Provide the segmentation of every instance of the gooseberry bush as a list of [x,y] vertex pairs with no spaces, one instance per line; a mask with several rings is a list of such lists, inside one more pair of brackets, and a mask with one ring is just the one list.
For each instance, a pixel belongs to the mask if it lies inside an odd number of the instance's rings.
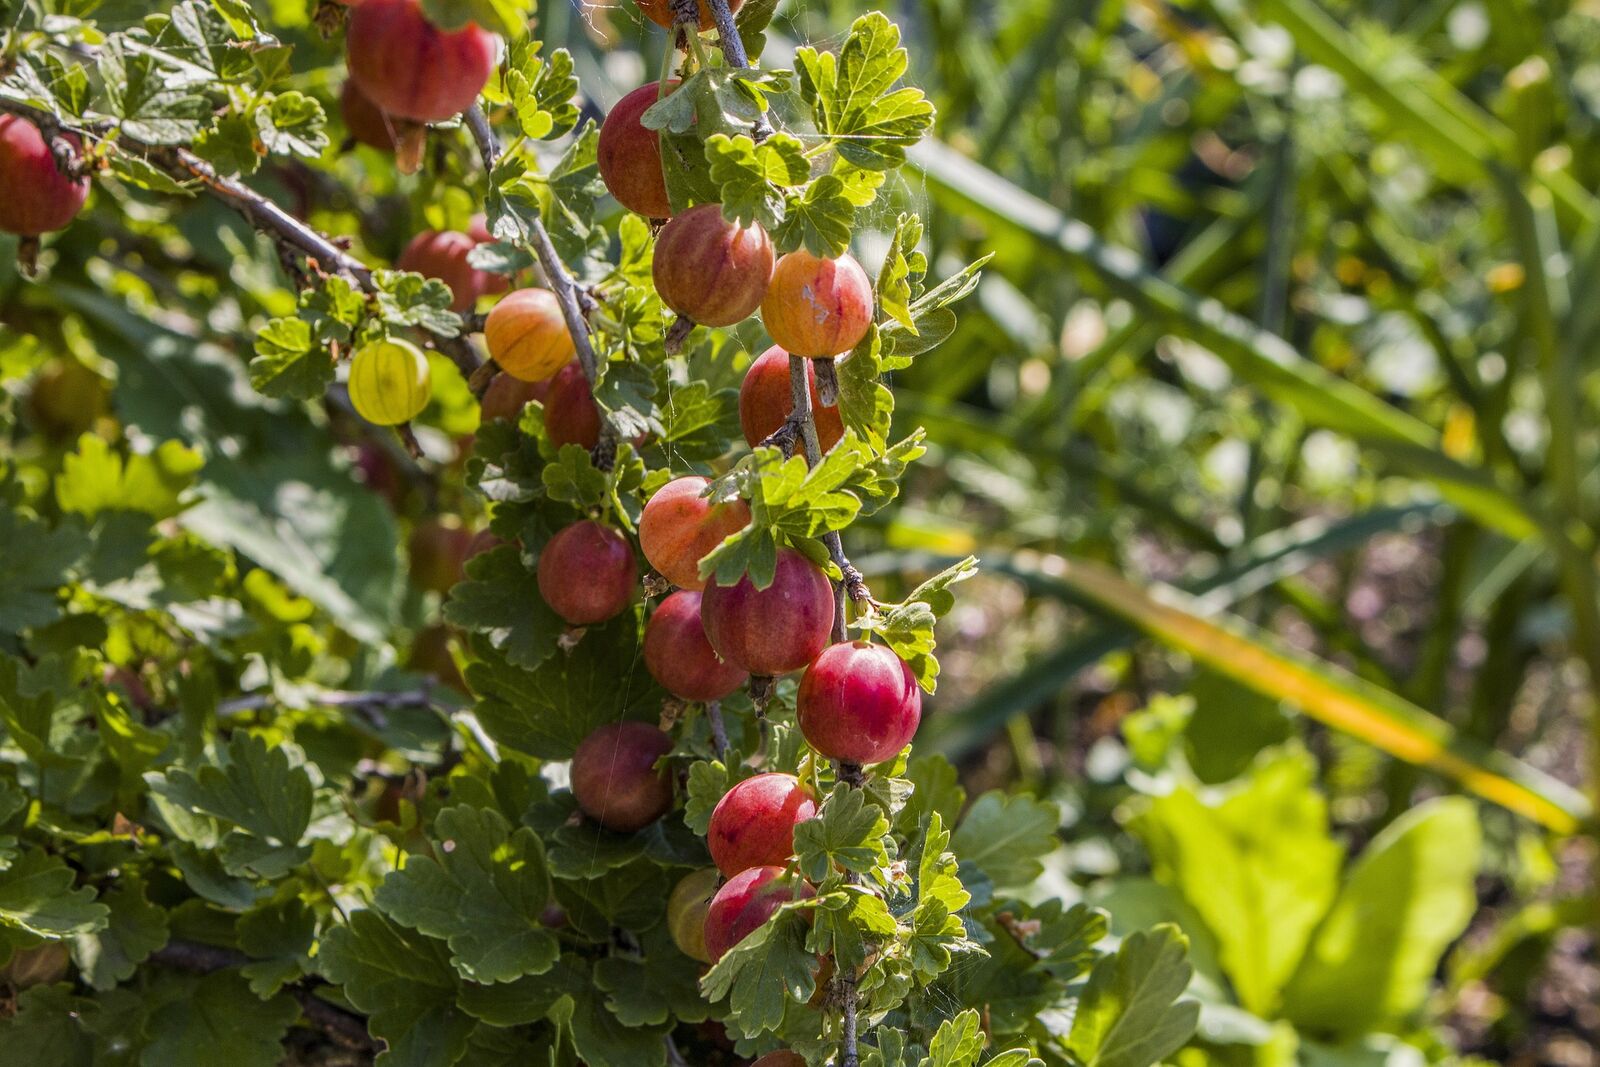
[[[1109,943],[1105,913],[1033,891],[1061,816],[1025,794],[967,797],[948,761],[915,751],[915,733],[940,674],[934,630],[975,561],[933,575],[897,604],[879,599],[846,554],[851,523],[891,505],[923,435],[893,436],[891,374],[948,337],[981,263],[933,280],[895,174],[932,119],[889,18],[865,14],[829,50],[799,47],[791,70],[762,64],[772,0],[640,3],[659,33],[663,70],[598,121],[566,51],[534,38],[520,0],[368,0],[316,4],[299,25],[276,26],[241,0],[189,0],[97,25],[88,4],[11,3],[0,87],[0,217],[40,298],[50,289],[128,335],[114,352],[39,318],[7,350],[37,368],[61,348],[119,378],[118,422],[39,376],[34,395],[60,459],[45,483],[5,467],[0,535],[0,1048],[24,1064],[735,1064],[1144,1066],[1174,1052],[1195,1029],[1184,938],[1168,925]],[[237,298],[188,277],[221,308],[189,334],[164,325],[161,289],[126,294],[148,324],[85,284],[71,228],[98,227],[110,245],[165,263],[158,219],[183,224],[199,204],[227,212]],[[404,596],[347,577],[396,550],[395,525],[409,525]],[[272,197],[292,174],[337,206],[315,212]],[[303,457],[340,441],[355,469],[312,478]]]

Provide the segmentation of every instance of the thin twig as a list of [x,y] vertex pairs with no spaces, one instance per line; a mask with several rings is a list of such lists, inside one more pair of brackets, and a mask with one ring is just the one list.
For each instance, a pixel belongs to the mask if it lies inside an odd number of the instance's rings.
[[[556,296],[575,349],[579,364],[592,389],[596,386],[599,375],[599,362],[591,343],[584,304],[586,300],[592,305],[592,299],[578,287],[564,265],[540,217],[534,214],[530,219],[529,234],[533,248],[552,291]],[[481,106],[475,105],[465,113],[466,123],[482,159],[486,175],[492,174],[502,150]],[[600,442],[595,451],[597,463],[608,454],[613,455],[618,435],[609,413],[601,408],[602,429]]]
[[[321,979],[307,978],[306,983],[289,987],[289,991],[297,1000],[305,1017],[343,1046],[368,1052],[379,1052],[382,1047],[369,1033],[365,1020],[317,996],[311,987],[321,983]],[[174,939],[150,955],[149,962],[202,975],[242,966],[252,962],[252,957],[232,949],[181,939]]]
[[[377,291],[372,273],[366,266],[327,237],[236,179],[219,174],[209,163],[185,148],[149,144],[120,132],[115,144],[136,150],[141,158],[181,183],[196,183],[209,195],[243,216],[252,227],[306,259],[315,270],[345,275],[368,294]],[[43,130],[71,132],[86,141],[101,140],[110,127],[100,124],[69,125],[53,114],[0,95],[0,111],[22,116]],[[447,338],[426,334],[432,345],[455,362],[464,375],[471,375],[481,361],[466,337]]]
[[[708,0],[717,26],[721,49],[730,68],[747,70],[751,65],[729,4],[726,0]],[[753,125],[752,136],[756,143],[762,142],[774,131],[764,114],[760,114]]]

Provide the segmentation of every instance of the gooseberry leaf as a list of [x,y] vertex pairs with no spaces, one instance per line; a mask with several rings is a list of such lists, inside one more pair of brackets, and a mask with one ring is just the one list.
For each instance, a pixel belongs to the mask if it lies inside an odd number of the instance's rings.
[[395,328],[419,327],[444,338],[453,338],[461,335],[462,325],[461,318],[450,309],[455,297],[447,283],[411,272],[377,270],[373,276],[376,288],[377,309],[384,322]]
[[812,255],[824,258],[836,258],[849,250],[855,215],[855,207],[838,177],[829,173],[818,178],[800,191],[791,191],[786,195],[782,210],[782,221],[773,231],[772,236],[779,249],[788,252],[804,246]]
[[310,96],[297,92],[278,93],[255,109],[256,130],[261,142],[270,152],[316,159],[330,143],[325,129],[326,117],[320,103]]
[[265,395],[309,400],[322,396],[335,379],[334,363],[327,348],[314,342],[310,323],[300,318],[277,318],[268,322],[257,334],[254,347],[255,355],[249,365],[251,385]]
[[1024,886],[1034,881],[1044,871],[1040,860],[1057,846],[1056,830],[1061,820],[1056,805],[1019,794],[1010,796],[992,789],[976,800],[952,835],[951,848],[964,862],[979,869],[997,886]]
[[284,1035],[300,1015],[299,1005],[286,993],[264,1000],[252,995],[243,979],[234,972],[222,972],[203,976],[184,976],[182,994],[171,996],[149,1016],[141,1062],[168,1064],[178,1067],[198,1067],[226,1062],[232,1067],[278,1067],[282,1060]]
[[467,667],[467,681],[478,698],[476,713],[488,734],[501,744],[541,759],[569,759],[581,741],[599,725],[626,719],[653,721],[659,711],[662,692],[649,676],[638,653],[638,626],[631,611],[613,622],[587,628],[573,647],[544,659],[536,669],[528,670],[511,663],[483,634],[474,634],[470,644],[477,661]]
[[842,422],[875,451],[881,451],[887,446],[894,408],[894,395],[881,380],[883,371],[883,346],[882,335],[878,327],[873,326],[852,352],[835,363],[840,395],[838,406]]
[[97,899],[93,889],[86,887],[73,888],[77,875],[61,858],[28,848],[0,874],[0,945],[8,933],[55,939],[90,933],[106,928],[111,910]]
[[456,584],[444,608],[445,620],[452,625],[481,633],[489,644],[504,656],[511,666],[533,671],[556,651],[556,642],[566,625],[545,603],[538,590],[534,572],[524,565],[516,545],[502,545],[476,556],[466,564],[467,581]]
[[453,963],[464,978],[478,983],[498,983],[548,971],[560,951],[554,934],[540,921],[551,890],[542,841],[529,827],[513,828],[497,811],[458,805],[442,810],[434,820],[432,836],[438,843],[434,855],[412,855],[402,868],[390,874],[378,889],[376,905],[397,921],[449,943]]
[[461,1060],[475,1022],[457,1007],[457,992],[461,984],[445,943],[388,920],[369,907],[352,913],[348,923],[336,925],[319,944],[317,959],[322,975],[342,987],[351,1005],[368,1016],[370,1032],[388,1042],[387,1056],[397,1063],[451,1065]]
[[151,453],[131,453],[123,458],[103,438],[88,433],[79,438],[78,449],[63,458],[61,475],[56,479],[56,501],[63,511],[92,518],[106,511],[138,511],[160,521],[184,511],[187,496],[204,461],[200,452],[177,441],[165,441]]
[[1187,987],[1194,971],[1187,959],[1187,939],[1175,925],[1161,924],[1151,929],[1131,932],[1115,952],[1096,963],[1081,997],[1066,1044],[1077,1061],[1087,1067],[1141,1067],[1162,1061],[1185,1044],[1196,1029],[1200,1008],[1198,1002],[1178,999]]
[[791,903],[783,905],[773,917],[726,952],[699,982],[702,992],[712,1003],[727,998],[729,1008],[728,1025],[748,1038],[777,1027],[782,1023],[787,999],[803,1003],[814,993],[815,955],[805,946],[809,929],[804,912],[812,909]]
[[755,221],[771,232],[783,221],[786,201],[784,189],[804,183],[811,175],[803,144],[790,135],[779,132],[758,145],[749,136],[742,134],[732,137],[718,132],[706,140],[705,149],[712,180],[717,184],[724,217],[744,225]]
[[858,17],[838,55],[820,52],[810,47],[797,48],[795,62],[801,96],[811,109],[817,130],[831,141],[842,158],[863,169],[886,170],[902,165],[906,148],[918,142],[933,123],[934,108],[919,88],[890,89],[907,70],[908,55],[900,45],[900,30],[880,11]]
[[924,582],[901,603],[879,608],[851,623],[852,628],[876,634],[909,666],[922,687],[930,693],[935,691],[939,668],[934,652],[936,646],[935,627],[938,620],[953,608],[955,600],[948,587],[977,574],[977,559],[968,557]]
[[557,49],[547,57],[541,55],[542,41],[520,40],[511,46],[507,62],[505,89],[523,135],[531,139],[542,140],[563,136],[576,127],[581,113],[574,101],[578,88],[571,55],[566,49]]
[[71,956],[81,975],[96,990],[108,990],[131,977],[139,964],[168,941],[168,923],[166,910],[146,899],[144,883],[137,875],[126,875],[99,900],[109,909],[107,923],[98,929],[74,935],[71,944]]
[[864,791],[841,784],[828,794],[816,816],[796,826],[794,834],[795,855],[800,873],[812,882],[820,882],[835,869],[865,874],[890,862],[882,840],[889,830],[889,823],[882,810],[876,804],[868,804]]

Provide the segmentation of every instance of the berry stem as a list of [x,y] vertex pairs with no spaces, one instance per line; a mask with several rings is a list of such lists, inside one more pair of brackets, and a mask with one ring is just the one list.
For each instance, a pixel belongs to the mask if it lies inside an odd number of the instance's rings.
[[[592,390],[596,388],[599,375],[598,359],[592,346],[578,288],[562,262],[540,218],[535,215],[530,217],[529,236],[540,265],[560,305],[563,317],[574,344],[579,364]],[[498,141],[480,105],[474,104],[464,115],[466,123],[481,156],[486,176],[491,175],[500,155]],[[595,450],[597,467],[608,457],[614,457],[618,434],[609,412],[597,403],[602,420],[601,439]],[[610,463],[606,461],[601,469],[609,469]]]
[[[736,69],[749,69],[751,65],[728,0],[707,0],[715,20],[722,50],[729,67]],[[756,120],[752,128],[752,138],[758,144],[772,134],[772,128],[765,116],[761,115]]]

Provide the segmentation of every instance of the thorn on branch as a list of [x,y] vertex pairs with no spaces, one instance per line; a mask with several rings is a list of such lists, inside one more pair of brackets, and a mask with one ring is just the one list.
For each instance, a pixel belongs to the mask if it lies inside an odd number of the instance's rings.
[[775,431],[759,442],[756,447],[776,447],[787,457],[792,455],[802,436],[804,419],[791,413]]

